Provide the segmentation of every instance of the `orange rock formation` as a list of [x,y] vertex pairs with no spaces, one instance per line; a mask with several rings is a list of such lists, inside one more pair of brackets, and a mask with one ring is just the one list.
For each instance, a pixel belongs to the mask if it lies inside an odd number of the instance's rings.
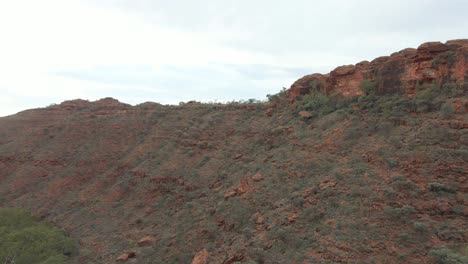
[[347,65],[338,67],[329,73],[324,75],[317,73],[304,76],[295,82],[288,91],[289,98],[293,100],[299,95],[307,94],[312,89],[318,89],[322,92],[329,94],[337,93],[346,96],[362,95],[362,92],[359,86],[362,80],[368,80],[376,83],[376,94],[383,94],[400,93],[410,96],[414,95],[417,84],[423,85],[429,83],[435,82],[439,84],[448,84],[467,87],[468,79],[467,64],[468,66],[468,39],[449,40],[444,44],[440,42],[430,42],[422,44],[416,49],[408,48],[390,55],[377,58],[370,62],[366,61],[359,62],[355,65]]

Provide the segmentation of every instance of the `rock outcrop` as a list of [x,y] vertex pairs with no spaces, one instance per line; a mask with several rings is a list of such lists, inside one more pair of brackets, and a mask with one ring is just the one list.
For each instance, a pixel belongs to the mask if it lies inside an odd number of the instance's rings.
[[207,262],[208,257],[209,253],[206,249],[203,249],[203,250],[197,253],[192,260],[191,264],[206,264]]
[[408,48],[387,56],[377,58],[370,62],[366,61],[359,62],[355,65],[347,65],[338,67],[326,75],[317,73],[305,76],[295,82],[288,91],[288,96],[292,101],[299,95],[307,94],[313,89],[317,89],[326,94],[340,94],[346,96],[355,96],[363,93],[359,87],[361,82],[365,80],[375,82],[376,94],[385,94],[400,93],[410,96],[414,95],[417,85],[429,84],[433,82],[440,84],[449,84],[461,87],[468,87],[468,39],[449,40],[444,44],[440,42],[430,42],[422,44],[416,49]]
[[154,237],[150,236],[146,236],[144,237],[137,242],[138,246],[142,247],[149,246],[154,243],[156,239]]
[[116,257],[116,262],[125,262],[130,259],[136,257],[136,253],[134,251],[130,251],[130,252],[125,253],[121,255],[117,258]]

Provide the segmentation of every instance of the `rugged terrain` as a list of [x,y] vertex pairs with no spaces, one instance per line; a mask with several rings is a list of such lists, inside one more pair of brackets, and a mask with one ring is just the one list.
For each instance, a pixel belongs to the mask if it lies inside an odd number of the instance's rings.
[[151,103],[132,106],[107,98],[97,101],[72,100],[45,108],[28,110],[0,119],[0,206],[25,208],[60,227],[80,242],[80,253],[72,257],[76,263],[112,263],[116,261],[136,263],[465,263],[468,253],[468,165],[468,133],[467,40],[423,44],[417,50],[409,49],[366,63],[341,67],[326,75],[316,74],[305,76],[288,89],[270,97],[268,102],[217,104],[188,103],[178,106],[167,106]]

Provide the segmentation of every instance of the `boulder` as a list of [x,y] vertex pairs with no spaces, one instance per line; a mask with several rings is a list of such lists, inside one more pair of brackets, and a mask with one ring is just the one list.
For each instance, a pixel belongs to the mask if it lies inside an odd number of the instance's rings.
[[454,121],[450,121],[449,124],[450,128],[455,129],[468,129],[468,123],[462,122],[464,121],[456,120],[452,120]]
[[154,237],[150,236],[146,236],[142,238],[137,242],[138,246],[142,247],[149,246],[154,243],[156,239]]
[[323,190],[324,189],[335,187],[337,184],[337,182],[333,180],[327,179],[319,183],[319,189]]
[[299,117],[300,116],[305,119],[308,119],[312,117],[312,114],[310,112],[306,111],[300,111],[299,113]]
[[224,194],[224,198],[228,198],[233,197],[237,195],[237,190],[235,189],[229,189],[231,190],[227,190]]
[[268,108],[266,112],[266,115],[271,117],[273,114],[274,109],[272,108]]
[[255,181],[260,181],[264,179],[263,175],[259,172],[256,173],[256,174],[252,176],[252,180]]
[[246,178],[242,178],[239,183],[237,190],[237,193],[240,194],[244,194],[248,192],[253,189],[253,185],[250,179]]
[[136,253],[133,251],[129,251],[129,252],[121,254],[116,260],[118,262],[125,262],[129,259],[131,258],[135,258],[136,257]]
[[331,75],[337,76],[344,75],[353,74],[355,71],[355,66],[353,65],[347,65],[343,66],[340,66],[336,68],[336,69],[331,72]]
[[262,214],[258,213],[255,213],[253,217],[256,225],[263,225],[265,222],[264,216]]
[[150,207],[146,207],[145,210],[145,215],[151,215],[153,212],[152,208]]
[[428,42],[420,45],[417,49],[418,52],[427,52],[431,53],[444,52],[448,50],[448,46],[440,42]]
[[289,212],[288,218],[288,222],[291,223],[295,222],[296,220],[299,216],[297,212],[291,212],[290,214]]
[[206,249],[203,249],[196,254],[192,260],[191,264],[206,264],[207,262],[209,253],[208,252]]

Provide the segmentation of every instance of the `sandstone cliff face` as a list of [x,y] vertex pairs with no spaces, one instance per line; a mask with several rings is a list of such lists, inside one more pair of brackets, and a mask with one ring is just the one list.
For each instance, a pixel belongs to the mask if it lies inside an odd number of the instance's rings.
[[359,87],[361,81],[366,80],[372,81],[376,83],[376,93],[381,94],[400,93],[410,96],[414,95],[417,84],[423,85],[429,83],[436,82],[439,84],[449,84],[466,87],[468,82],[468,39],[449,40],[444,44],[440,42],[430,42],[422,44],[416,49],[408,48],[390,55],[377,58],[370,62],[363,61],[354,65],[347,65],[338,67],[329,73],[324,75],[317,73],[305,76],[295,82],[288,91],[289,98],[293,101],[296,96],[306,94],[312,89],[316,88],[327,94],[337,93],[346,96],[362,95],[362,92]]

